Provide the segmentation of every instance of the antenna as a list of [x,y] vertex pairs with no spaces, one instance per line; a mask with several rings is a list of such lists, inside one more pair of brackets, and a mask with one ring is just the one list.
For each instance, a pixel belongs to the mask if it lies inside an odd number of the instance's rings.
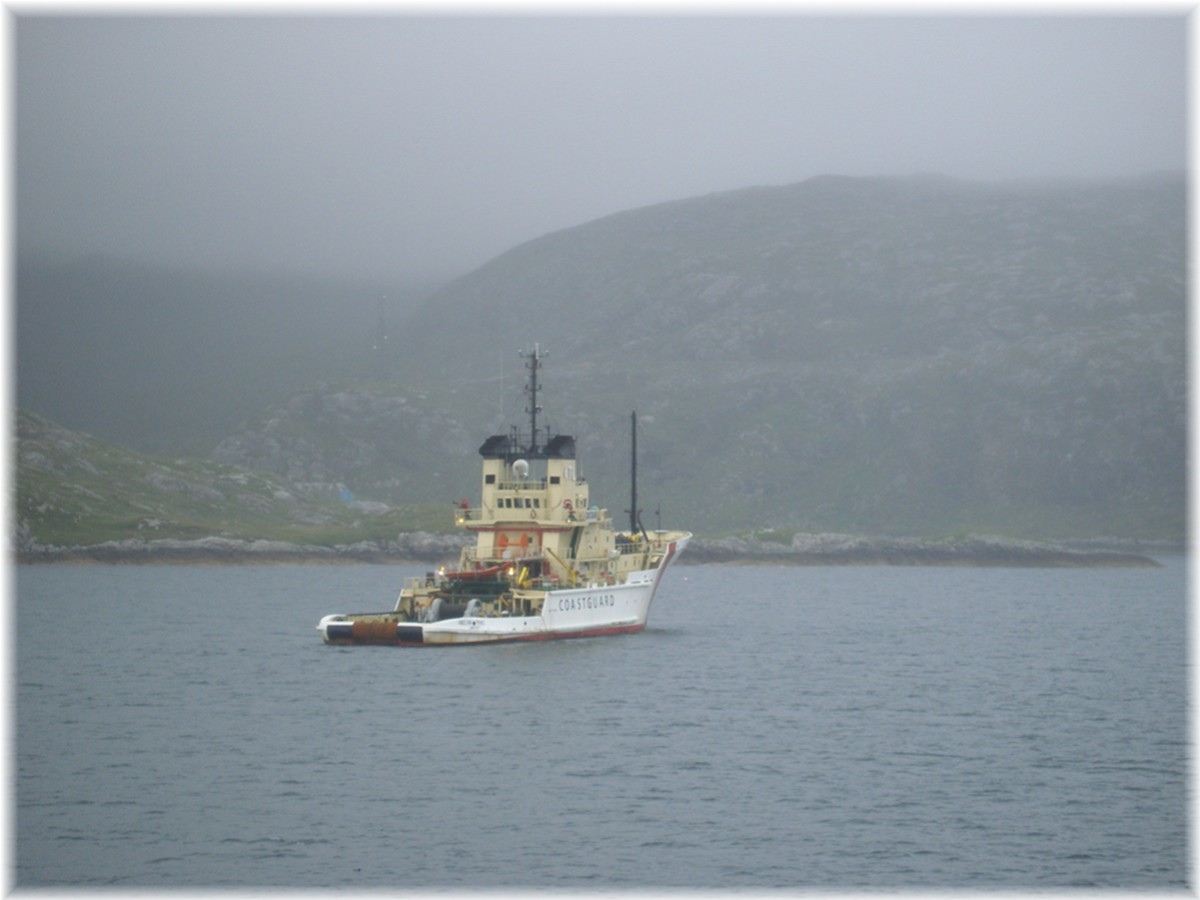
[[535,456],[539,453],[537,434],[538,436],[537,416],[542,410],[537,397],[540,388],[538,384],[538,371],[541,366],[541,359],[549,353],[540,352],[540,345],[535,343],[532,351],[527,353],[523,351],[521,355],[527,359],[526,367],[529,371],[529,381],[526,387],[525,391],[529,398],[525,411],[530,414],[531,427],[530,432],[530,444],[527,450],[531,456]]
[[630,507],[627,511],[630,515],[630,533],[635,535],[640,529],[640,512],[637,505],[637,418],[635,410],[631,414],[631,496]]

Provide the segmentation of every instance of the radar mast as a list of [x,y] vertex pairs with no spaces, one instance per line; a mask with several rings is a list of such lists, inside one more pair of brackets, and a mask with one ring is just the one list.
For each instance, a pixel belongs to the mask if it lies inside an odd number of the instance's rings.
[[538,394],[541,389],[538,384],[538,371],[542,365],[541,360],[547,354],[540,351],[540,345],[535,343],[532,350],[521,354],[527,360],[526,367],[529,371],[529,380],[524,392],[528,395],[528,404],[525,411],[530,414],[530,442],[527,453],[532,457],[539,456],[537,416],[542,409],[538,402]]

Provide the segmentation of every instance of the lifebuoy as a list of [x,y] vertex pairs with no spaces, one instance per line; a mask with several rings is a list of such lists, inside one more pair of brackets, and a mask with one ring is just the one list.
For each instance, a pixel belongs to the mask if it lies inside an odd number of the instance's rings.
[[570,499],[564,499],[562,503],[565,510],[570,511],[574,508]]
[[535,520],[538,516],[537,510],[535,509],[530,509],[530,517]]

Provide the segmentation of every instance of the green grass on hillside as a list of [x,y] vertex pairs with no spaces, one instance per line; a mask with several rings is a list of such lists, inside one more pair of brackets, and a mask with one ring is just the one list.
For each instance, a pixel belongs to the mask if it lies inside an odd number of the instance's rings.
[[330,546],[365,541],[394,540],[400,532],[448,533],[453,530],[453,511],[449,504],[417,504],[388,507],[377,512],[333,499],[298,495],[296,488],[273,476],[202,460],[167,460],[141,455],[78,433],[66,431],[41,418],[19,412],[15,510],[18,524],[27,538],[44,545],[87,545],[129,539],[194,539],[209,536],[251,540],[261,539]]

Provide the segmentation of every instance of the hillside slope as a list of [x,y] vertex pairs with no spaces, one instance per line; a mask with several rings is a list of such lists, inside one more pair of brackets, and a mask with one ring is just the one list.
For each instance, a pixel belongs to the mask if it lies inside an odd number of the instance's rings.
[[394,542],[401,531],[422,528],[443,531],[453,522],[448,504],[436,511],[417,507],[392,508],[365,502],[342,503],[332,485],[322,492],[316,485],[304,490],[273,476],[203,460],[152,458],[68,429],[25,410],[16,415],[16,456],[15,503],[16,549],[23,552],[38,546],[94,545],[101,542],[129,540],[146,541],[209,539],[268,540],[327,546],[365,541]]
[[457,351],[454,370],[434,369],[438,377],[493,378],[497,376],[495,348],[516,348],[537,335],[585,379],[597,367],[643,380],[649,374],[683,382],[715,364],[723,381],[803,366],[840,367],[883,359],[925,358],[1126,321],[1131,317],[1183,314],[1186,198],[1183,178],[1073,185],[973,184],[933,178],[867,179],[826,177],[785,187],[746,189],[625,212],[523,244],[440,291],[407,324],[412,377]]
[[[773,527],[921,535],[976,531],[1046,537],[1110,536],[1179,539],[1184,534],[1186,485],[1186,194],[1183,177],[1066,185],[961,183],[938,178],[860,179],[830,177],[785,187],[742,190],[621,213],[524,244],[441,290],[404,324],[403,390],[429,389],[439,394],[426,415],[379,438],[386,411],[303,422],[368,446],[373,473],[353,465],[335,473],[363,495],[457,496],[475,480],[468,461],[484,436],[523,418],[517,350],[537,340],[550,351],[542,400],[552,428],[577,435],[586,472],[614,510],[627,498],[628,413],[637,408],[641,422],[641,479],[648,520],[661,507],[664,522],[702,530]],[[247,440],[294,414],[279,405],[238,436]],[[408,465],[434,448],[458,461],[451,466]],[[382,468],[400,473],[387,485],[375,472]]]
[[[389,507],[381,503],[346,500],[342,485],[306,484],[302,489],[282,479],[201,460],[151,458],[67,429],[34,414],[18,411],[15,558],[22,563],[95,561],[111,563],[424,562],[437,565],[455,559],[471,536],[448,530],[451,510],[443,505]],[[749,562],[791,565],[940,565],[1114,567],[1160,565],[1139,551],[1152,547],[1079,547],[972,536],[936,541],[872,539],[846,535],[787,535],[775,531],[715,539],[694,538],[685,562]],[[1162,553],[1179,552],[1175,546],[1158,547]]]
[[424,285],[382,285],[273,275],[193,271],[100,258],[60,261],[23,257],[18,260],[15,304],[17,403],[59,423],[144,452],[197,455],[205,454],[244,419],[320,378],[377,377],[389,373],[391,361],[376,348],[380,335],[431,289]]

